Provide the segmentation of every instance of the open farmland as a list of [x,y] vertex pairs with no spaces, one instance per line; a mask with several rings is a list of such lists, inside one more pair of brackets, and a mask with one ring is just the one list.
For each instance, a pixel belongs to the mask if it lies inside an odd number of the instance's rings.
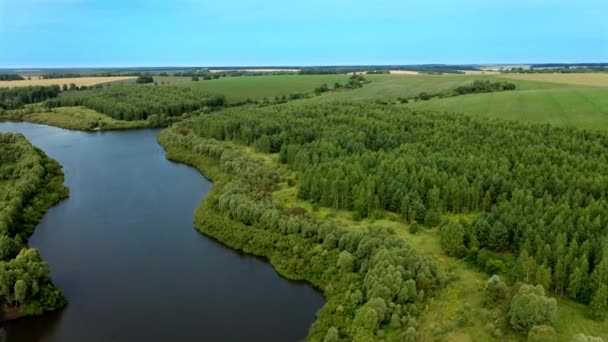
[[[494,75],[468,75],[458,74],[456,75],[365,75],[365,78],[371,82],[362,88],[347,92],[338,93],[323,97],[310,100],[322,102],[327,101],[350,101],[373,100],[395,100],[399,97],[410,97],[418,95],[421,92],[438,92],[450,90],[460,86],[469,84],[476,80],[505,81],[505,79]],[[511,81],[516,84],[518,90],[553,88],[561,86],[552,83],[518,80]]]
[[192,88],[210,93],[225,95],[228,102],[235,102],[244,101],[248,99],[252,100],[279,96],[285,96],[295,93],[311,93],[316,88],[323,84],[326,84],[331,87],[337,82],[344,83],[348,80],[348,76],[344,75],[273,75],[269,76],[226,77],[215,80],[192,82],[194,81],[179,83],[179,86]]
[[[582,128],[587,129],[608,129],[608,87],[577,85],[577,82],[599,83],[603,80],[608,80],[608,75],[600,74],[572,74],[537,74],[532,75],[515,75],[518,82],[532,82],[528,86],[538,84],[538,89],[527,89],[518,85],[518,90],[507,92],[476,94],[424,101],[406,104],[413,109],[464,113],[475,116],[491,117],[528,122],[545,123],[550,123],[557,126]],[[537,79],[547,82],[536,82],[531,79]],[[551,80],[558,83],[546,83]]]
[[512,79],[534,81],[557,83],[563,84],[580,85],[599,86],[608,87],[608,73],[552,73],[546,74],[542,73],[540,74],[505,74],[504,77]]
[[0,81],[0,88],[5,87],[15,87],[38,86],[45,86],[69,84],[74,84],[77,86],[91,86],[101,84],[124,81],[135,79],[136,77],[119,76],[121,77],[87,77],[67,78],[45,79],[37,79],[13,81]]

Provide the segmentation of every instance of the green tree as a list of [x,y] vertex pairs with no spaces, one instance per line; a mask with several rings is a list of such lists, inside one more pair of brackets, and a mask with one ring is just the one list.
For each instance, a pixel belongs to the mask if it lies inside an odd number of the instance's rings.
[[530,330],[527,336],[527,342],[553,342],[557,341],[557,334],[552,326],[545,325],[534,325]]
[[348,272],[352,272],[354,271],[355,259],[352,254],[347,251],[342,251],[339,255],[337,265],[339,269]]
[[530,256],[527,250],[523,249],[525,250],[521,251],[516,261],[514,271],[513,269],[513,274],[516,279],[527,283],[531,283],[536,272],[536,263],[533,257]]
[[328,330],[325,336],[324,341],[325,342],[336,342],[339,340],[339,336],[338,331],[334,326],[331,326]]
[[545,288],[549,289],[551,285],[551,269],[552,268],[548,267],[545,263],[537,268],[535,279],[536,284],[540,285],[544,288]]
[[502,281],[498,275],[494,275],[486,281],[483,292],[483,301],[484,305],[491,308],[496,306],[502,302],[507,298],[509,289],[507,285]]
[[449,221],[446,223],[441,225],[439,229],[441,245],[448,255],[462,257],[466,252],[466,248],[464,242],[465,233],[464,229],[462,225],[456,222]]
[[510,318],[510,324],[514,329],[523,333],[527,333],[534,325],[552,325],[556,319],[557,305],[555,299],[546,297],[542,286],[534,286],[523,284],[519,290],[513,298],[509,314]]
[[25,302],[27,295],[27,285],[24,280],[20,279],[15,282],[14,291],[15,300],[16,300],[18,304],[22,304]]
[[600,287],[593,296],[590,304],[589,305],[589,313],[591,317],[597,320],[601,320],[605,317],[608,310],[608,285],[601,285]]

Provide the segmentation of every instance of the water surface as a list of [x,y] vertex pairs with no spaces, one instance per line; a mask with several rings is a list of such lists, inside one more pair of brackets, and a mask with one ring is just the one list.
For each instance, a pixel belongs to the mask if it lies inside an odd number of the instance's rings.
[[241,255],[200,234],[193,228],[193,211],[210,189],[212,184],[203,178],[195,169],[165,160],[164,150],[156,142],[157,130],[86,133],[27,123],[0,123],[0,132],[19,132],[63,165],[70,197],[49,210],[29,241],[30,246],[39,248],[43,257],[50,265],[54,282],[64,291],[69,301],[68,307],[60,312],[34,318],[27,318],[7,324],[4,328],[7,342],[42,341],[78,342],[86,341],[296,341],[304,338],[316,312],[324,302],[322,296],[308,286],[283,279],[265,262],[253,257]]

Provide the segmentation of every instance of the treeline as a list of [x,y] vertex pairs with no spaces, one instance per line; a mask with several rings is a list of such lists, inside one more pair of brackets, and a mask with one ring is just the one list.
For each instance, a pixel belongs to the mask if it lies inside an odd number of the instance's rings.
[[57,84],[52,86],[32,86],[24,87],[4,88],[0,88],[0,109],[17,109],[22,107],[25,105],[44,101],[48,99],[56,98],[61,91],[61,89]]
[[[546,288],[586,304],[594,302],[605,305],[608,280],[608,136],[604,133],[501,121],[477,120],[464,116],[413,112],[403,108],[344,103],[310,106],[289,105],[247,110],[231,110],[200,118],[196,131],[201,135],[221,140],[231,140],[254,146],[264,153],[279,153],[280,161],[299,173],[299,197],[322,206],[352,210],[356,218],[382,217],[384,210],[400,213],[405,221],[434,226],[441,224],[444,214],[477,213],[474,220],[454,223],[440,230],[449,243],[446,248],[450,254],[478,261],[492,269],[512,273],[515,280],[541,284]],[[518,263],[510,264],[485,251],[514,252]]]
[[10,74],[0,74],[0,81],[11,81],[20,80],[24,80],[24,78],[18,74],[14,74],[8,73]]
[[371,82],[367,80],[363,75],[352,75],[347,82],[343,84],[338,82],[334,83],[332,90],[327,84],[323,84],[315,89],[314,92],[316,94],[321,94],[327,92],[331,90],[338,91],[343,90],[350,90],[360,88],[365,84]]
[[60,165],[28,142],[21,134],[7,133],[0,133],[0,180],[3,186],[0,191],[0,305],[3,312],[19,310],[21,315],[34,315],[60,308],[66,304],[62,292],[52,284],[49,267],[42,259],[37,250],[28,248],[25,243],[44,213],[48,208],[67,196],[67,190],[63,185],[63,175]]
[[66,107],[83,106],[97,111],[119,120],[144,120],[153,115],[173,117],[189,112],[200,110],[210,110],[225,105],[225,96],[217,95],[210,95],[194,88],[174,86],[154,87],[135,85],[116,85],[114,86],[67,94],[59,98],[47,101],[45,105],[51,108],[58,107]]
[[536,67],[525,68],[519,67],[501,71],[507,73],[525,73],[529,74],[548,73],[589,73],[604,72],[608,72],[608,66],[604,65],[590,66],[566,66],[544,67],[540,66]]
[[384,65],[340,66],[329,66],[315,67],[301,68],[299,72],[301,74],[307,75],[330,74],[364,73],[387,73],[391,70],[400,70],[415,71],[428,74],[463,74],[465,70],[478,70],[475,66],[467,65],[453,65],[432,64],[428,65]]
[[488,80],[475,80],[474,82],[468,85],[463,85],[447,91],[434,93],[422,92],[416,97],[412,98],[414,100],[421,100],[426,101],[432,98],[437,97],[441,98],[457,96],[470,94],[496,92],[514,90],[516,89],[516,84],[505,81],[492,82]]
[[119,71],[113,72],[110,71],[106,72],[83,73],[73,72],[57,72],[47,73],[40,76],[43,79],[50,79],[71,78],[94,77],[131,77],[150,76],[157,73],[146,72],[130,71],[121,72]]
[[[309,332],[309,339],[315,341],[370,341],[385,338],[396,341],[414,341],[416,337],[417,318],[429,293],[444,283],[443,275],[434,260],[417,252],[404,241],[385,229],[377,228],[345,229],[328,222],[320,222],[308,216],[302,208],[288,209],[269,195],[283,180],[274,168],[255,158],[239,148],[207,137],[205,126],[208,121],[195,119],[191,124],[180,124],[162,132],[159,140],[166,148],[170,159],[188,163],[196,166],[215,182],[213,191],[196,211],[195,223],[199,229],[234,248],[269,258],[277,270],[289,278],[306,280],[323,290],[327,301]],[[244,128],[247,122],[234,121]],[[221,111],[218,116],[230,115]]]

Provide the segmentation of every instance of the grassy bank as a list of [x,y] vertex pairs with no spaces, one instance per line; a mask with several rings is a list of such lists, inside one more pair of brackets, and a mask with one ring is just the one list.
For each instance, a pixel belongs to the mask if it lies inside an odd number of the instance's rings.
[[22,121],[48,125],[68,129],[86,131],[96,131],[119,130],[146,128],[150,127],[150,123],[145,120],[126,121],[122,120],[118,120],[84,107],[62,107],[54,108],[49,111],[44,111],[39,107],[32,107],[20,110],[7,111],[0,115],[0,120],[11,121]]

